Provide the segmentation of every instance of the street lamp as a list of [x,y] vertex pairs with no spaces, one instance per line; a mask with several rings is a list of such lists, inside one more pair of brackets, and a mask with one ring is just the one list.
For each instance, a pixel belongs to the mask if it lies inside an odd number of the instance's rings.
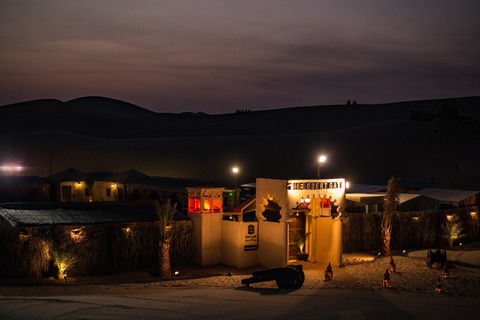
[[49,174],[51,177],[52,171],[52,158],[54,157],[54,153],[53,152],[49,152],[51,153],[48,153],[49,159],[49,165],[50,163],[49,170]]
[[234,174],[235,180],[234,202],[234,207],[236,206],[237,192],[237,175],[239,171],[240,170],[236,167],[235,166],[232,170]]
[[318,170],[317,177],[320,177],[320,168],[322,164],[323,166],[323,162],[324,164],[326,160],[326,156],[321,155],[319,159]]

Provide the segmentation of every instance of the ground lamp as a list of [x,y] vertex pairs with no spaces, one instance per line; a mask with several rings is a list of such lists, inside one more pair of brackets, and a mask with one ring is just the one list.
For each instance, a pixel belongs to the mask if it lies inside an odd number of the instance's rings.
[[396,269],[396,265],[395,264],[392,255],[391,257],[388,268],[389,273],[395,273]]
[[323,166],[323,162],[324,164],[326,160],[326,156],[323,156],[323,155],[319,157],[318,170],[317,177],[320,177],[320,168],[322,164]]
[[442,283],[440,277],[437,280],[437,285],[435,291],[437,293],[442,293],[444,292],[442,287]]
[[325,281],[329,281],[332,280],[333,276],[333,273],[332,268],[330,262],[329,263],[325,272]]
[[385,287],[391,287],[391,282],[389,274],[388,268],[387,268],[384,274],[383,283],[382,282],[384,288]]

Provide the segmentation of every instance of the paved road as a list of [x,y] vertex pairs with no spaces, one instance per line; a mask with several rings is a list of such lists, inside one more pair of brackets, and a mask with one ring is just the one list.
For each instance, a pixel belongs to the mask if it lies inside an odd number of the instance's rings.
[[224,288],[172,288],[160,289],[157,293],[146,295],[96,295],[53,297],[0,297],[0,320],[19,319],[136,319],[140,320],[157,319],[316,319],[380,319],[384,320],[401,319],[477,319],[480,312],[480,305],[478,299],[464,298],[441,295],[428,296],[422,295],[404,295],[387,291],[383,292],[335,290],[314,290],[302,289],[294,291],[275,289],[236,288],[238,289]]

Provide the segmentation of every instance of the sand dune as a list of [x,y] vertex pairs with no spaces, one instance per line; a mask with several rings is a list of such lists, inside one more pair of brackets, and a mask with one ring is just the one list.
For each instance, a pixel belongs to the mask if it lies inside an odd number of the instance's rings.
[[[315,178],[317,173],[317,160],[320,153],[328,155],[328,161],[322,168],[322,178],[343,177],[353,182],[360,182],[378,178],[388,178],[393,174],[404,180],[437,182],[464,188],[479,189],[480,171],[476,168],[480,160],[480,112],[478,106],[480,97],[411,102],[377,105],[303,107],[219,115],[191,114],[157,114],[127,103],[105,98],[83,98],[64,103],[54,100],[42,100],[0,107],[0,163],[19,162],[29,168],[22,174],[48,176],[50,151],[55,153],[52,163],[52,171],[57,172],[72,167],[84,172],[103,171],[122,172],[133,168],[148,175],[213,180],[232,185],[231,166],[236,165],[242,169],[238,177],[240,183],[252,182],[256,177],[275,178]],[[458,117],[437,117],[427,121],[410,120],[410,111],[429,109],[436,116],[447,103],[458,108]]]

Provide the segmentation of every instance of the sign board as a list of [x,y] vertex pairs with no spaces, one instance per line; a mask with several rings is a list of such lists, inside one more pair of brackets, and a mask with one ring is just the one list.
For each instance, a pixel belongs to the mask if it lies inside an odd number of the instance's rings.
[[258,224],[254,223],[246,223],[245,225],[244,236],[245,234],[244,243],[244,251],[248,251],[257,250],[258,248]]
[[332,180],[334,181],[305,181],[293,182],[289,183],[289,190],[314,190],[335,189],[341,189],[343,186],[343,179],[339,181]]

